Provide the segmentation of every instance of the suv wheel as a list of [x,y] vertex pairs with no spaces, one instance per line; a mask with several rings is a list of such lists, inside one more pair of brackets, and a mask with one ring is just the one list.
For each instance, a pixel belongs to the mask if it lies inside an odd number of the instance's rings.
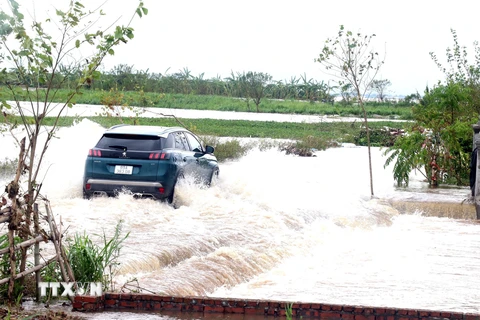
[[184,176],[183,172],[179,172],[175,180],[172,190],[170,194],[166,199],[167,203],[171,204],[174,207],[176,207],[176,204],[175,191],[178,181],[184,178]]
[[212,186],[216,184],[218,180],[219,176],[219,172],[218,168],[216,168],[213,170],[207,185],[210,186]]

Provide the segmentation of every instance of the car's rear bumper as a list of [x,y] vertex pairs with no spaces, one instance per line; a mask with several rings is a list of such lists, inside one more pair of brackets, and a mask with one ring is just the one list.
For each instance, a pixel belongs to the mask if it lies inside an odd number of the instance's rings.
[[[171,189],[159,182],[134,181],[122,180],[94,179],[86,179],[84,186],[84,192],[85,196],[90,197],[94,195],[100,195],[105,194],[109,196],[114,196],[123,191],[129,191],[136,195],[140,195],[146,197],[151,197],[157,199],[163,199],[168,197],[170,190]],[[163,189],[163,193],[159,190]]]

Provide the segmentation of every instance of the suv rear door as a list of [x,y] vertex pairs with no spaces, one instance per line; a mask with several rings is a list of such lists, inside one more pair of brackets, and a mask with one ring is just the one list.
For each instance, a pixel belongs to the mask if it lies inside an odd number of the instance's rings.
[[92,178],[99,179],[125,180],[156,181],[159,161],[155,161],[151,155],[161,151],[164,138],[158,136],[148,135],[126,134],[112,134],[106,133],[100,140],[92,152],[98,152],[100,156],[93,157],[92,166]]

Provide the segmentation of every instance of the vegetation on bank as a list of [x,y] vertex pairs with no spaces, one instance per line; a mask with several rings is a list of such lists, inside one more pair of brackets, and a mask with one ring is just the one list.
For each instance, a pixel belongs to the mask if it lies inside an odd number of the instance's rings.
[[445,81],[425,90],[424,95],[418,104],[413,107],[413,124],[405,135],[396,140],[394,145],[385,152],[388,156],[386,164],[394,163],[394,178],[398,185],[408,185],[410,172],[415,169],[423,173],[430,186],[435,187],[441,184],[474,185],[475,181],[469,181],[472,149],[472,138],[473,134],[472,125],[478,121],[480,112],[480,54],[480,48],[477,42],[473,43],[476,54],[473,62],[469,62],[467,55],[467,48],[460,45],[455,31],[451,29],[453,37],[453,47],[446,50],[446,65],[442,64],[434,53],[430,53],[432,59],[445,75]]
[[[73,100],[78,104],[90,104],[114,107],[126,106],[149,107],[155,107],[173,109],[188,109],[245,112],[250,112],[244,99],[240,98],[210,95],[176,94],[163,94],[139,91],[95,90],[85,90]],[[259,113],[283,113],[287,114],[353,116],[358,117],[363,116],[361,108],[353,104],[315,102],[311,103],[300,100],[285,100],[263,99]],[[407,120],[412,119],[411,105],[405,106],[374,102],[366,102],[367,117],[383,117],[393,119],[402,119]],[[0,87],[0,97],[4,100],[14,100],[14,98],[25,101],[28,99],[20,88],[16,97],[4,87]],[[69,96],[69,90],[60,89],[51,101],[61,103]]]
[[[246,147],[237,142],[223,142],[217,137],[227,137],[240,138],[244,137],[255,138],[288,139],[298,141],[298,147],[303,149],[312,148],[320,150],[343,143],[354,143],[358,145],[366,145],[365,130],[362,123],[358,121],[350,122],[295,123],[287,122],[278,122],[235,120],[198,119],[179,119],[183,125],[193,132],[204,138],[205,142],[216,147],[216,155],[220,160],[237,158],[247,151],[240,151]],[[379,121],[370,123],[371,130],[375,133],[372,136],[372,146],[392,146],[395,134],[408,126],[407,122]],[[102,117],[98,116],[87,118],[107,128],[120,123],[165,126],[180,126],[179,122],[172,118],[132,118]],[[61,126],[70,126],[82,118],[62,117],[57,124]],[[43,122],[47,126],[55,122],[54,118],[46,117]],[[15,117],[9,116],[9,122],[19,121]],[[0,116],[0,122],[5,122],[4,116]]]

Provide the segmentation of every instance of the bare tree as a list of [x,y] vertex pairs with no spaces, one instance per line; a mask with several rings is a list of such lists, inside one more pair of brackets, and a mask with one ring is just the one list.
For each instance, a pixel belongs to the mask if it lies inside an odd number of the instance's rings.
[[371,151],[370,136],[366,111],[364,101],[365,96],[384,61],[371,47],[371,42],[375,34],[369,36],[363,35],[359,32],[355,33],[345,30],[342,24],[336,38],[326,40],[320,56],[314,60],[320,63],[324,66],[328,73],[337,78],[340,87],[348,83],[352,85],[356,93],[358,102],[363,112],[367,135],[370,183],[371,196],[374,197]]
[[377,98],[381,101],[379,102],[385,102],[386,95],[388,91],[387,92],[387,88],[391,86],[391,84],[390,80],[386,79],[378,80],[374,79],[371,83],[370,88],[377,94]]

